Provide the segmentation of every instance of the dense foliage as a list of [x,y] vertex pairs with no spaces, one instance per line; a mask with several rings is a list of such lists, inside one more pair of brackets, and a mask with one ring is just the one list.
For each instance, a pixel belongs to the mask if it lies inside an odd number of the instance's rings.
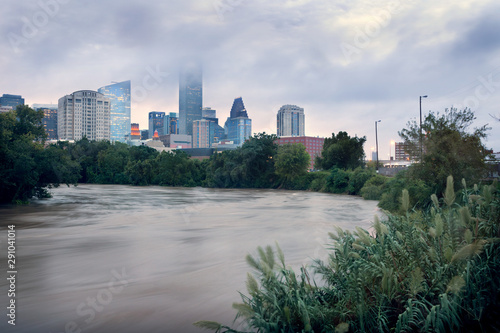
[[[254,270],[254,275],[248,274],[247,287],[249,295],[242,295],[243,303],[233,305],[246,328],[256,332],[482,332],[500,331],[500,189],[497,184],[487,186],[468,188],[464,180],[462,192],[455,193],[451,175],[442,200],[432,195],[432,208],[426,211],[411,209],[408,191],[402,190],[401,205],[404,215],[390,215],[382,222],[376,217],[371,230],[359,228],[352,232],[338,228],[336,234],[330,234],[332,241],[328,262],[316,261],[313,267],[322,281],[318,284],[304,267],[298,275],[285,264],[284,255],[278,246],[276,252],[269,246],[264,249],[259,247],[257,257],[247,256],[246,261]],[[194,324],[220,332],[239,332],[216,322],[202,321]]]
[[279,146],[274,143],[277,138],[276,135],[269,135],[265,133],[259,133],[248,140],[240,147],[234,150],[229,151],[225,151],[219,154],[215,154],[211,157],[207,166],[206,179],[205,185],[210,187],[233,188],[254,188],[269,188],[274,187],[277,177],[275,171],[274,160]]
[[44,141],[46,137],[42,121],[44,115],[42,111],[36,111],[26,106],[19,106],[13,111],[0,114],[0,202],[25,202],[34,196],[39,197],[48,197],[47,187],[57,186],[61,183],[71,184],[77,181],[76,175],[79,171],[80,166],[72,161],[64,151],[55,146],[44,148]]
[[[0,118],[0,202],[25,202],[33,196],[44,197],[49,196],[47,188],[64,183],[68,184],[85,183],[178,186],[200,186],[226,188],[278,188],[296,190],[306,190],[355,195],[362,195],[365,199],[378,200],[381,208],[393,212],[400,212],[400,194],[403,189],[409,190],[411,200],[410,205],[418,209],[430,206],[430,194],[435,193],[441,198],[445,185],[441,180],[446,174],[475,183],[485,175],[485,148],[481,142],[488,130],[485,126],[468,133],[475,115],[469,110],[459,111],[455,109],[447,110],[443,115],[431,113],[426,116],[423,127],[426,132],[424,137],[423,163],[417,163],[392,178],[384,177],[376,174],[373,166],[367,167],[363,162],[363,146],[365,138],[351,137],[342,131],[325,140],[321,158],[316,159],[316,167],[324,171],[307,172],[309,157],[303,145],[299,144],[277,146],[275,135],[260,133],[250,138],[240,148],[215,154],[208,159],[201,162],[180,151],[158,153],[155,149],[145,146],[132,147],[118,142],[113,144],[107,141],[90,141],[84,138],[74,143],[60,142],[50,145],[44,145],[45,135],[42,124],[43,114],[21,105],[16,111],[2,114]],[[400,133],[412,153],[418,157],[420,133],[416,122],[412,121]]]
[[287,144],[279,146],[275,161],[275,167],[277,176],[281,178],[283,183],[288,183],[299,177],[306,175],[309,165],[310,157],[306,150],[304,145],[299,143],[292,144]]
[[[431,205],[430,194],[435,193],[440,199],[443,195],[446,185],[445,178],[450,174],[456,179],[464,179],[471,184],[484,180],[488,167],[486,161],[487,151],[482,142],[488,129],[486,125],[470,130],[475,117],[470,109],[460,110],[447,108],[443,114],[430,112],[425,118],[422,127],[424,133],[420,133],[420,127],[415,120],[408,122],[407,127],[399,132],[404,141],[407,148],[407,152],[420,162],[412,164],[405,172],[400,172],[395,177],[374,183],[368,180],[361,192],[364,198],[369,199],[380,200],[379,207],[392,212],[400,212],[400,194],[402,189],[407,189],[410,194],[412,207],[425,208]],[[421,150],[420,139],[423,144]]]
[[[426,116],[422,126],[423,135],[420,137],[420,128],[415,120],[408,122],[407,127],[399,132],[407,147],[410,154],[419,160],[422,152],[423,162],[412,165],[408,174],[408,178],[421,180],[430,185],[435,193],[440,193],[444,192],[445,184],[442,180],[451,175],[456,179],[464,178],[470,182],[477,182],[485,177],[487,169],[486,161],[487,151],[482,142],[488,129],[485,124],[479,128],[470,129],[475,118],[474,113],[469,109],[459,110],[452,108],[445,110],[444,114],[429,112]],[[422,151],[420,152],[420,138],[422,139]]]
[[340,131],[336,136],[333,132],[331,138],[325,138],[321,156],[316,158],[316,168],[326,170],[328,170],[334,167],[341,169],[354,169],[363,166],[364,152],[363,146],[366,139],[365,137],[360,138],[356,137],[351,138],[346,132]]

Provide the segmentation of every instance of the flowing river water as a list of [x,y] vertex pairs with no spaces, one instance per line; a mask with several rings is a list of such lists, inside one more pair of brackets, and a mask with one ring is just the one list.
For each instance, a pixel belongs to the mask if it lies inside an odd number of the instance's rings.
[[[245,261],[246,254],[256,254],[257,246],[280,244],[289,265],[295,268],[312,264],[312,258],[326,259],[329,233],[336,226],[351,230],[358,226],[368,229],[377,210],[375,201],[366,201],[357,197],[298,191],[117,186],[113,185],[80,185],[69,188],[65,186],[52,190],[53,198],[35,201],[29,206],[0,206],[0,268],[4,277],[0,281],[0,332],[204,332],[191,324],[199,320],[212,320],[231,325],[236,313],[230,305],[241,300],[238,291],[245,293],[246,273],[252,271]],[[16,234],[15,297],[8,297],[10,285],[7,272],[8,225],[15,225]],[[15,326],[8,324],[9,302],[15,300]]]

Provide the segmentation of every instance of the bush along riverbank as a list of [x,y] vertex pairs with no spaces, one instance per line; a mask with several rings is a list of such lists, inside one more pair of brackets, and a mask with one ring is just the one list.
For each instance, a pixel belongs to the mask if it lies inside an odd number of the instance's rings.
[[242,296],[242,303],[232,305],[238,312],[237,318],[243,319],[243,324],[236,329],[210,321],[197,321],[196,326],[211,329],[217,332],[387,332],[499,332],[500,326],[500,193],[498,184],[468,187],[464,180],[460,191],[454,191],[453,177],[449,176],[442,199],[433,194],[430,198],[431,206],[427,210],[413,209],[408,189],[401,192],[400,214],[389,214],[386,220],[381,221],[376,218],[371,232],[358,228],[353,232],[338,229],[330,234],[329,257],[328,262],[314,261],[313,268],[322,282],[318,283],[303,268],[298,274],[286,265],[284,255],[279,246],[259,248],[256,256],[247,255],[246,261],[254,271],[248,275],[247,294]]

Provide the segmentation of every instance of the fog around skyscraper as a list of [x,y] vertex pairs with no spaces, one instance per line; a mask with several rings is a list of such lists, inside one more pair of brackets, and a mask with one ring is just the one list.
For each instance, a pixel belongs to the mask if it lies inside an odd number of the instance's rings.
[[193,135],[193,121],[202,119],[203,95],[203,84],[202,82],[203,78],[201,62],[189,62],[182,65],[179,77],[179,130],[180,134]]
[[[220,119],[228,118],[233,97],[243,96],[253,122],[253,132],[276,133],[276,112],[285,104],[301,105],[307,112],[306,134],[326,136],[343,129],[352,135],[367,136],[367,150],[375,144],[373,121],[380,119],[379,141],[388,143],[419,111],[418,96],[428,95],[422,106],[423,111],[441,111],[450,107],[471,107],[476,114],[478,126],[489,122],[492,127],[487,145],[500,148],[500,124],[489,115],[499,115],[500,95],[500,45],[498,13],[500,4],[495,0],[450,2],[439,0],[424,6],[415,1],[369,2],[360,0],[337,2],[326,0],[304,1],[235,1],[219,0],[125,1],[107,0],[99,2],[43,0],[39,1],[9,1],[1,7],[0,35],[3,39],[4,51],[0,56],[0,94],[22,95],[28,103],[53,103],[69,92],[85,89],[93,90],[113,81],[131,80],[131,121],[146,127],[149,111],[177,112],[179,108],[179,74],[182,63],[199,58],[203,66],[203,106],[210,106],[217,110]],[[381,155],[386,156],[390,145],[380,146]]]

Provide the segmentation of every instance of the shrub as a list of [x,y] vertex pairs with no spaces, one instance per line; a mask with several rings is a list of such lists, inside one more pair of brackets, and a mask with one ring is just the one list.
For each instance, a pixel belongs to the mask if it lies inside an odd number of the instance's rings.
[[329,175],[329,173],[325,171],[319,171],[315,172],[312,172],[313,178],[309,187],[310,191],[324,191],[326,187],[327,181],[327,179]]
[[380,200],[384,191],[385,185],[388,179],[388,177],[377,174],[367,180],[362,188],[361,187],[360,193],[364,199],[369,200]]
[[372,185],[367,186],[365,185],[360,191],[363,198],[367,200],[380,200],[381,197],[383,192],[382,191],[381,187],[376,186]]
[[327,179],[325,190],[326,192],[337,193],[346,193],[349,182],[349,176],[350,176],[349,172],[338,168],[333,168],[330,173],[329,177]]
[[358,195],[360,194],[361,190],[367,181],[376,175],[373,172],[368,169],[356,168],[350,175],[347,190],[348,194],[354,195]]
[[[258,249],[258,257],[247,256],[247,262],[255,271],[254,275],[248,275],[247,285],[248,295],[242,295],[243,304],[232,304],[250,330],[260,332],[448,332],[498,331],[500,324],[500,200],[498,184],[469,189],[465,186],[461,194],[456,196],[450,175],[442,200],[432,195],[432,207],[424,211],[412,209],[409,191],[403,190],[400,198],[402,215],[390,215],[382,222],[376,217],[370,232],[359,227],[353,232],[338,229],[330,235],[332,241],[328,262],[316,261],[314,267],[322,281],[319,287],[303,267],[298,275],[285,265],[284,255],[277,245],[276,252],[270,247]],[[194,325],[222,332],[239,332],[215,322],[199,322]]]

